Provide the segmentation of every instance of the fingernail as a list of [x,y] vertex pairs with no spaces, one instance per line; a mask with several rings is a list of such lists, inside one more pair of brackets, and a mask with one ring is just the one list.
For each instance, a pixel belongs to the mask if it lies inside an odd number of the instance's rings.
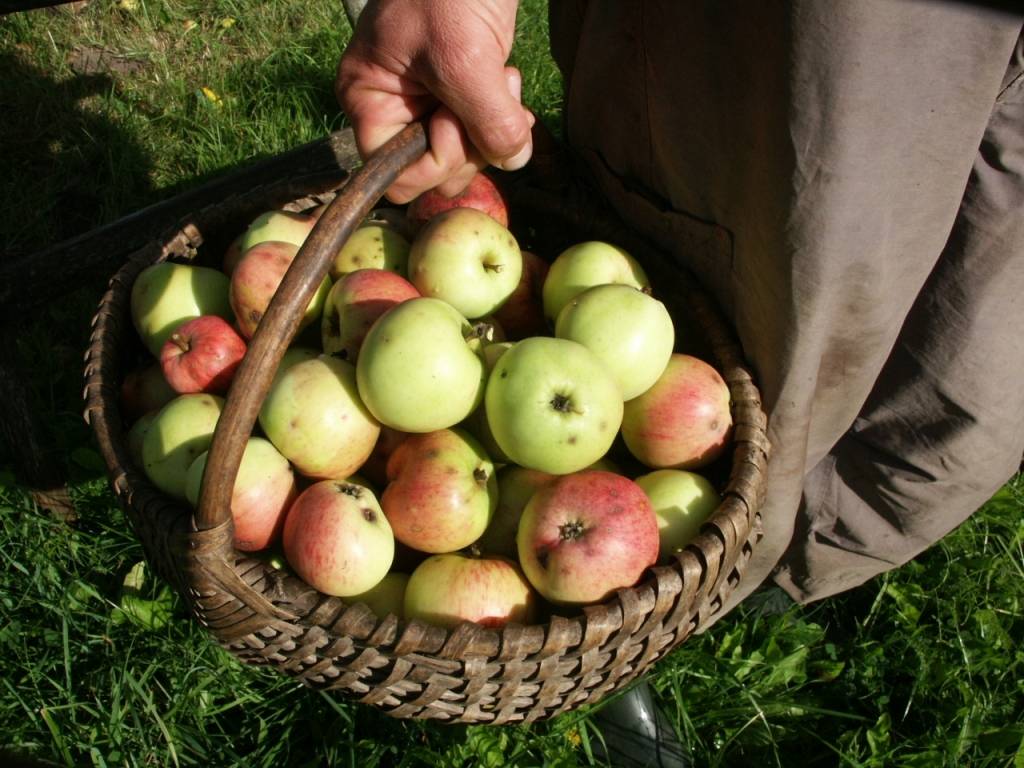
[[501,162],[498,167],[506,171],[514,171],[523,168],[528,162],[532,155],[532,145],[528,142],[519,152],[512,157]]

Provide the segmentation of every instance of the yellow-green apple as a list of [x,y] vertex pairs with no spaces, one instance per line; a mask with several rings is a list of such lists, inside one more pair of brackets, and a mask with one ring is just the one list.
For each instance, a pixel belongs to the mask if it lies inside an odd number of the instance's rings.
[[[267,439],[251,436],[246,444],[233,488],[230,504],[233,526],[233,543],[236,548],[243,551],[257,551],[267,548],[277,541],[281,533],[287,511],[299,492],[292,467]],[[198,456],[189,468],[186,479],[186,498],[194,508],[198,505],[208,452]]]
[[732,430],[729,389],[717,370],[699,358],[682,354],[673,354],[664,372],[655,384],[640,396],[626,403],[622,424],[622,435],[627,448],[641,463],[653,469],[662,468],[693,469],[706,465],[718,457],[729,443]]
[[424,192],[410,203],[407,210],[407,217],[418,225],[427,222],[439,214],[451,209],[461,207],[479,210],[489,215],[506,228],[509,222],[508,211],[508,204],[502,191],[486,173],[477,172],[463,191],[452,197],[447,197],[435,189]]
[[385,577],[393,561],[395,543],[390,526],[372,492],[364,487],[343,481],[323,480],[304,490],[294,502],[287,513],[283,533],[283,548],[287,561],[301,578],[319,591],[329,595],[347,597],[364,593],[376,586]]
[[479,318],[494,312],[509,298],[520,281],[523,265],[519,247],[512,233],[488,215],[471,208],[454,208],[432,218],[419,233],[412,244],[409,256],[409,279],[422,295],[444,300],[469,319]]
[[203,315],[215,315],[231,320],[233,316],[229,299],[229,279],[220,270],[165,261],[143,269],[133,284],[130,301],[133,323],[143,342],[153,356],[159,358],[163,345],[174,330],[187,320]]
[[485,399],[487,418],[492,434],[504,453],[516,464],[554,474],[566,474],[580,470],[602,457],[613,443],[622,421],[623,403],[619,387],[603,365],[586,347],[573,341],[546,337],[531,337],[517,343],[500,357],[488,380]]
[[368,458],[360,468],[360,472],[372,483],[381,488],[387,484],[387,463],[395,449],[408,437],[407,433],[396,430],[386,426],[382,426],[377,440]]
[[471,324],[451,306],[438,299],[422,297],[408,300],[394,307],[379,318],[366,335],[357,360],[357,377],[359,393],[371,413],[383,424],[404,432],[424,433],[456,425],[471,413],[482,399],[487,372],[479,352],[481,343]]
[[366,604],[378,618],[383,618],[392,613],[401,620],[404,616],[404,600],[406,588],[409,580],[409,574],[393,571],[386,575],[378,584],[367,591],[348,598],[348,602],[353,603],[361,602]]
[[357,359],[359,350],[369,329],[380,316],[397,304],[420,295],[414,286],[398,274],[380,269],[360,269],[344,275],[332,286],[325,303],[321,324],[321,331],[323,351],[354,363]]
[[143,439],[142,450],[144,472],[160,490],[182,501],[187,498],[185,492],[187,471],[196,457],[209,449],[215,427],[224,403],[223,399],[215,395],[201,393],[180,395],[162,408],[153,420]]
[[392,453],[387,466],[388,483],[381,498],[382,507],[398,540],[415,549],[430,553],[452,552],[467,546],[477,540],[489,524],[497,503],[497,483],[493,464],[477,441],[460,429],[442,429],[430,433],[409,435]]
[[558,478],[535,492],[523,512],[516,537],[520,563],[531,584],[548,600],[557,604],[586,604],[607,600],[615,590],[635,585],[647,568],[657,561],[659,544],[657,520],[650,501],[635,481],[612,473],[589,470]]
[[[473,412],[460,425],[481,443],[487,453],[496,463],[507,463],[511,461],[498,444],[494,437],[487,419],[485,403],[481,402]],[[513,346],[514,342],[500,341],[487,344],[483,347],[482,352],[486,370],[489,375],[500,356]]]
[[548,262],[532,252],[522,250],[523,268],[519,283],[513,292],[505,302],[494,314],[494,318],[504,327],[507,337],[512,340],[519,340],[533,336],[544,335],[549,331],[543,308],[542,291],[549,267]]
[[126,442],[129,454],[137,466],[141,469],[144,465],[142,449],[145,436],[150,426],[158,413],[158,410],[153,410],[141,416],[133,423],[126,436]]
[[264,432],[277,449],[304,475],[314,478],[345,478],[357,471],[369,456],[379,436],[380,426],[363,404],[358,395],[354,366],[350,363],[325,355],[297,363],[277,375],[260,410],[259,422]]
[[[289,267],[290,267],[300,247],[283,241],[266,241],[255,245],[246,251],[231,276],[229,295],[232,309],[242,336],[251,339]],[[299,326],[300,330],[319,319],[331,285],[330,278],[325,276],[306,308]]]
[[316,223],[316,218],[305,213],[297,213],[280,210],[264,212],[253,220],[241,237],[239,246],[243,254],[259,243],[271,241],[287,242],[297,247],[302,245]]
[[247,344],[226,320],[214,315],[204,315],[185,322],[174,331],[165,343],[161,353],[161,365],[167,381],[175,391],[181,394],[203,392],[218,394],[226,392],[234,375],[246,352]]
[[166,380],[161,365],[158,361],[133,370],[126,375],[121,388],[121,404],[126,422],[133,422],[144,414],[157,410],[179,395]]
[[364,223],[355,230],[336,255],[329,269],[329,276],[335,281],[343,275],[362,269],[379,269],[406,275],[410,244],[402,235],[386,225],[374,223]]
[[297,363],[316,358],[320,356],[321,352],[311,347],[306,347],[297,345],[288,348],[284,353],[275,373],[275,379]]
[[682,549],[696,537],[702,524],[710,517],[722,499],[709,481],[701,475],[683,470],[661,469],[636,478],[636,482],[644,491],[651,501],[658,523],[660,546],[660,556],[664,558]]
[[646,291],[650,291],[650,283],[640,264],[623,248],[601,241],[588,241],[571,246],[560,254],[551,265],[543,285],[542,294],[545,315],[552,324],[561,310],[571,299],[588,288],[606,284],[622,284]]
[[475,622],[483,626],[497,628],[511,623],[528,624],[532,622],[535,611],[536,597],[520,568],[513,561],[497,557],[473,557],[458,553],[435,554],[422,562],[411,574],[405,593],[404,609],[406,620],[416,619],[447,628],[453,628],[464,621]]
[[535,492],[558,476],[514,465],[507,465],[498,470],[497,476],[498,490],[498,503],[491,521],[484,533],[475,544],[484,555],[498,555],[514,559],[518,557],[516,537],[522,512]]
[[651,387],[665,370],[673,350],[675,339],[673,322],[663,303],[631,286],[620,284],[607,284],[589,288],[571,299],[558,314],[555,327],[555,337],[569,339],[583,344],[606,366],[619,386],[624,401],[633,399]]

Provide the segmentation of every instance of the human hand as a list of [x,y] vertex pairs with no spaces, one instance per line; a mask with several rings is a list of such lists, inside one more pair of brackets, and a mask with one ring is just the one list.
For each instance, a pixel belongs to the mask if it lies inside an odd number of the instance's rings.
[[395,203],[407,202],[426,190],[436,187],[450,197],[463,190],[475,173],[489,164],[509,171],[524,167],[532,152],[530,132],[535,116],[521,104],[521,79],[518,70],[505,66],[513,43],[517,0],[371,0],[361,15],[353,37],[340,61],[335,88],[338,100],[352,124],[357,146],[364,159],[411,122],[426,117],[429,151],[402,174],[388,190],[388,197]]

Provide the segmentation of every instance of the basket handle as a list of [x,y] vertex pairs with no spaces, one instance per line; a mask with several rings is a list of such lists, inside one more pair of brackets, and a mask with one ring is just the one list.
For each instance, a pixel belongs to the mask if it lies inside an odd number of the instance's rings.
[[261,320],[232,382],[212,440],[195,518],[197,530],[207,530],[231,521],[230,506],[233,489],[245,446],[284,353],[297,332],[306,308],[327,273],[333,258],[399,175],[427,151],[427,138],[422,122],[410,124],[373,154],[351,178],[337,197],[330,203],[298,252]]

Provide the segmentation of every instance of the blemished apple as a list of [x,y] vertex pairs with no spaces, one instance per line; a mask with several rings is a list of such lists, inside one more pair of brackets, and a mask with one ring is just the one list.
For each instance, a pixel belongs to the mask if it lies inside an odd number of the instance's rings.
[[343,481],[323,480],[304,490],[290,507],[285,522],[282,539],[285,556],[289,564],[304,581],[325,594],[342,597],[362,594],[378,585],[390,569],[393,560],[395,543],[389,524],[372,492],[364,487]]
[[259,423],[266,435],[274,445],[295,467],[298,472],[312,478],[345,478],[357,471],[369,456],[380,434],[380,425],[367,410],[358,396],[354,365],[325,354],[314,359],[296,363],[276,376],[260,410]]
[[361,269],[344,275],[331,288],[325,303],[321,324],[322,345],[324,352],[355,363],[364,339],[371,326],[385,312],[402,302],[420,295],[414,286],[398,274],[380,269]]
[[636,483],[620,475],[599,471],[585,471],[561,477],[542,487],[532,496],[522,515],[517,535],[519,561],[526,576],[540,594],[553,603],[564,605],[593,603],[606,600],[618,589],[635,585],[648,567],[657,562],[659,543],[657,520],[650,500]]
[[[248,249],[236,266],[231,278],[229,292],[230,304],[242,336],[251,339],[289,267],[290,267],[300,247],[283,241],[268,241],[259,243]],[[320,319],[324,304],[331,286],[330,278],[325,276],[308,305],[300,322],[299,330]]]
[[478,172],[470,181],[467,187],[460,193],[452,197],[447,197],[435,189],[426,191],[409,203],[406,215],[410,220],[418,224],[426,223],[440,213],[458,207],[470,208],[482,211],[498,221],[502,226],[507,227],[509,222],[508,204],[502,191],[486,173]]
[[519,523],[523,511],[535,492],[555,479],[558,476],[514,465],[507,465],[498,470],[497,476],[498,492],[498,502],[490,524],[476,544],[482,554],[503,556],[515,560],[518,556],[516,540]]
[[636,482],[644,491],[651,501],[658,523],[660,546],[660,556],[664,558],[684,548],[698,535],[701,526],[712,514],[721,502],[721,497],[708,480],[701,475],[683,470],[661,469],[636,478]]
[[666,369],[656,383],[640,396],[626,403],[622,423],[622,436],[629,451],[644,465],[653,469],[663,468],[692,469],[702,467],[719,457],[729,443],[732,431],[729,388],[716,369],[695,356],[673,354]]
[[[246,444],[233,488],[230,504],[233,526],[233,544],[240,551],[257,551],[269,547],[279,539],[287,511],[299,492],[292,467],[267,439],[251,436]],[[194,508],[198,505],[208,452],[198,456],[189,468],[186,478],[186,498]]]
[[241,236],[239,247],[243,254],[260,243],[271,241],[287,242],[297,247],[302,245],[315,225],[317,219],[307,214],[277,210],[263,213],[254,219]]
[[383,424],[399,431],[418,433],[426,433],[458,424],[476,408],[483,396],[486,374],[480,351],[481,343],[471,324],[452,307],[439,299],[422,297],[408,300],[396,306],[379,318],[366,335],[358,356],[357,375],[359,394],[374,417]]
[[361,602],[366,604],[378,618],[384,618],[390,614],[394,614],[399,619],[404,618],[404,598],[410,575],[402,572],[392,571],[386,575],[378,584],[367,591],[348,598],[348,602],[353,603]]
[[582,345],[569,340],[544,337],[531,337],[517,343],[500,357],[488,380],[485,402],[488,423],[498,446],[517,464],[553,474],[566,474],[581,470],[604,456],[614,441],[622,421],[623,403],[619,387],[600,361]]
[[622,284],[646,291],[650,291],[650,283],[646,274],[635,258],[622,248],[602,241],[588,241],[571,246],[560,254],[551,265],[543,286],[542,295],[545,316],[553,323],[561,310],[570,300],[588,288],[606,284]]
[[121,404],[126,422],[133,422],[145,414],[159,409],[179,395],[167,381],[159,361],[131,371],[126,375],[121,387]]
[[473,557],[458,553],[433,555],[422,562],[410,576],[405,594],[404,610],[407,621],[416,619],[447,628],[454,628],[463,621],[474,622],[486,627],[499,628],[511,623],[530,624],[534,618],[536,597],[520,568],[510,560],[494,557]]
[[624,401],[633,399],[651,387],[665,370],[674,347],[675,333],[672,319],[663,303],[631,286],[620,284],[607,284],[587,289],[570,300],[559,313],[555,327],[555,337],[573,340],[588,348],[608,369],[619,386]]
[[216,423],[223,408],[224,400],[216,395],[201,393],[180,395],[162,408],[154,418],[144,436],[142,446],[143,468],[147,476],[160,490],[177,499],[186,500],[185,486],[188,468],[199,455],[209,449]]
[[489,216],[473,208],[454,208],[432,218],[419,233],[412,244],[409,255],[409,279],[422,295],[444,300],[470,320],[494,313],[512,294],[520,281],[523,265],[521,253],[516,238],[505,227]]
[[167,381],[174,390],[181,394],[203,392],[218,394],[226,392],[246,352],[247,344],[227,321],[217,316],[205,315],[185,322],[174,331],[165,343],[161,353],[161,365]]
[[444,429],[425,434],[410,435],[395,449],[388,462],[387,473],[389,482],[381,498],[381,504],[397,539],[412,548],[429,553],[453,552],[469,545],[478,539],[487,527],[496,507],[498,496],[494,465],[477,441],[460,429]]
[[203,315],[216,315],[228,320],[233,319],[229,296],[229,280],[220,270],[165,261],[143,269],[134,282],[130,298],[132,320],[139,335],[146,347],[154,357],[159,358],[163,345],[174,330],[187,320]]
[[344,275],[361,269],[379,269],[402,275],[406,274],[410,247],[410,242],[400,234],[386,225],[373,223],[364,223],[354,231],[335,257],[329,269],[329,274],[333,281]]
[[530,337],[548,334],[548,325],[544,314],[542,294],[543,286],[549,267],[548,262],[532,252],[522,250],[523,267],[520,282],[504,304],[495,311],[494,317],[504,328],[508,339],[516,341]]

